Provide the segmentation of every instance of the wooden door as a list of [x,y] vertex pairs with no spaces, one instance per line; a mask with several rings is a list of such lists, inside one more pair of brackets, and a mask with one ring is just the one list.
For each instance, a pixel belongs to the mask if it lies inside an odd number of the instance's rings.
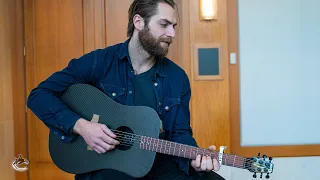
[[[27,94],[41,82],[54,72],[59,70],[66,66],[68,62],[71,58],[78,57],[83,54],[84,48],[83,12],[83,8],[82,1],[76,0],[56,0],[52,1],[42,0],[25,0],[25,15],[26,67],[26,88]],[[54,165],[50,157],[48,149],[48,128],[29,110],[27,114],[28,124],[28,155],[30,163],[29,180],[52,179],[73,179],[74,176],[63,172]]]

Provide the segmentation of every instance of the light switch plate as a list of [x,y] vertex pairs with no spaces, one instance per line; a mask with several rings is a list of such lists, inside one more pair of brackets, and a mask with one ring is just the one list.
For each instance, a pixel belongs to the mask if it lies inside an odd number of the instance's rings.
[[230,64],[236,64],[236,53],[230,53]]

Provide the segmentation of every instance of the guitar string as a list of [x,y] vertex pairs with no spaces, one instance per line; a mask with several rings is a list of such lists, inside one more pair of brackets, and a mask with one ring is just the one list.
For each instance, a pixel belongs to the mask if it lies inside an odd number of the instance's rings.
[[[120,138],[123,134],[123,139],[120,140],[127,140],[135,143],[135,145],[139,145],[139,149],[142,138],[141,140],[142,136],[145,140],[147,140],[152,137],[149,137],[143,136],[121,131],[111,129],[113,130],[111,131],[115,131],[115,133],[119,135]],[[243,163],[248,164],[252,162],[253,162],[253,160],[246,158],[245,158],[238,156],[236,160],[235,158],[237,157],[235,155],[231,155],[225,154],[226,156],[224,159],[225,163],[229,162],[229,164],[232,164],[243,167]],[[165,140],[163,140],[154,138],[152,139],[159,140],[157,143],[161,143],[160,141],[162,141],[162,145]],[[198,147],[196,147],[190,146],[182,144],[180,145],[185,146],[194,149]],[[163,147],[168,150],[177,149],[172,147],[167,148]],[[213,153],[219,153],[217,152],[213,152],[209,151],[211,157]],[[208,152],[208,150],[200,148],[197,149],[201,149],[203,151]],[[242,158],[242,162],[239,163],[239,158]],[[126,145],[131,146],[131,145],[129,142],[128,144],[124,144]],[[229,161],[227,161],[231,158],[231,162]],[[249,167],[246,165],[244,165],[244,167]],[[184,149],[186,150],[187,153],[188,151],[188,149]],[[128,137],[129,134],[132,137]],[[149,142],[147,141],[146,143],[151,143]],[[152,143],[154,144],[155,143],[151,142]],[[151,149],[151,148],[152,147],[148,148]],[[191,153],[191,152],[192,151],[188,152]],[[149,145],[144,145],[147,146]],[[230,157],[231,156],[232,156],[234,157]],[[125,143],[121,143],[123,144]],[[249,166],[251,166],[250,164]]]
[[[119,135],[124,135],[124,137],[126,137],[130,140],[131,139],[137,141],[139,144],[142,138],[143,138],[147,140],[152,138],[153,139],[158,140],[157,144],[158,143],[164,144],[166,142],[170,143],[172,142],[165,140],[159,139],[151,137],[144,136],[130,133],[117,130],[112,129],[112,131],[118,132]],[[195,148],[199,149],[203,151],[209,151],[206,149],[200,148],[184,144],[182,144],[180,145],[185,146],[191,148]],[[237,158],[248,159],[240,156],[237,156]],[[216,151],[215,151],[215,153],[220,153]],[[129,135],[132,137],[130,137],[126,136]],[[236,156],[234,155],[228,155],[231,156]],[[177,142],[173,142],[171,143],[176,143]],[[210,152],[212,153],[211,150]],[[177,144],[179,144],[178,142]],[[160,142],[161,141],[163,142]]]
[[[231,166],[231,163],[233,167],[237,167],[247,169],[250,167],[251,167],[250,162],[251,160],[246,161],[246,160],[241,162],[241,160],[239,163],[239,159],[235,160],[231,157],[226,156],[222,162],[226,162],[224,163]],[[142,144],[137,144],[136,142],[132,143],[123,142],[122,140],[129,140],[125,138],[123,139],[119,139],[120,141],[120,145],[129,146],[136,148],[137,148],[145,150],[150,150],[151,152],[151,146],[149,145],[142,145],[143,147],[141,148],[140,145]],[[165,148],[165,150],[170,149],[170,153],[172,149],[173,148]],[[186,155],[187,153],[189,151],[186,151]],[[231,158],[232,161],[229,161],[230,159]],[[244,159],[246,159],[245,157]],[[246,165],[243,165],[244,164]]]
[[[137,141],[138,144],[140,144],[141,138],[143,138],[148,141],[148,140],[153,137],[148,137],[134,134],[126,132],[115,130],[111,130],[114,131],[118,132],[119,135],[124,135],[126,138],[126,135],[130,135],[132,137],[128,137],[128,140],[132,139],[133,140]],[[194,149],[196,148],[206,152],[209,152],[210,154],[215,153],[220,153],[218,152],[213,152],[206,150],[208,149],[199,148],[183,144],[180,145],[184,146]],[[160,145],[164,144],[165,145],[166,140],[156,139],[158,138],[152,138],[159,141],[156,143],[161,143]],[[244,160],[249,158],[240,157],[242,156],[237,156],[237,158],[242,158]],[[234,157],[230,157],[233,158],[235,157],[235,155],[230,155],[223,153],[228,156],[232,156]],[[250,160],[248,161],[252,161],[254,160]],[[168,142],[170,143],[170,141],[167,141]],[[155,144],[152,142],[151,142],[151,143]],[[160,142],[161,141],[163,142]]]

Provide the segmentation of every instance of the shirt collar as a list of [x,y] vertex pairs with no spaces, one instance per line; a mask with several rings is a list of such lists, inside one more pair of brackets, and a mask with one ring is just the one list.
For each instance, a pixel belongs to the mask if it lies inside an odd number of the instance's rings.
[[[128,39],[122,43],[118,52],[118,55],[119,59],[124,59],[128,60],[129,64],[131,64],[131,60],[130,59],[128,47],[130,39],[130,38]],[[156,61],[155,65],[156,67],[156,74],[162,77],[166,77],[167,76],[164,70],[164,58],[157,58]]]

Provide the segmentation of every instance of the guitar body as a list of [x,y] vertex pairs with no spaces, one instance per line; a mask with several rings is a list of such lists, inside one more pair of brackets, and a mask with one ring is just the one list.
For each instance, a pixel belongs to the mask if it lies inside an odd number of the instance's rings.
[[[81,136],[77,135],[71,142],[67,143],[62,142],[57,136],[50,132],[49,137],[49,149],[52,160],[60,169],[66,172],[74,174],[79,174],[102,169],[112,169],[120,171],[137,178],[146,175],[150,170],[153,164],[156,152],[142,150],[138,147],[123,146],[118,146],[112,151],[100,154],[92,150],[88,150],[87,144]],[[116,102],[98,89],[92,86],[84,84],[78,84],[70,87],[68,89],[63,95],[61,99],[68,107],[83,118],[89,121],[91,120],[94,114],[99,115],[99,122],[108,126],[109,128],[155,138],[159,138],[160,124],[160,119],[157,113],[152,108],[139,106],[126,106]]]

